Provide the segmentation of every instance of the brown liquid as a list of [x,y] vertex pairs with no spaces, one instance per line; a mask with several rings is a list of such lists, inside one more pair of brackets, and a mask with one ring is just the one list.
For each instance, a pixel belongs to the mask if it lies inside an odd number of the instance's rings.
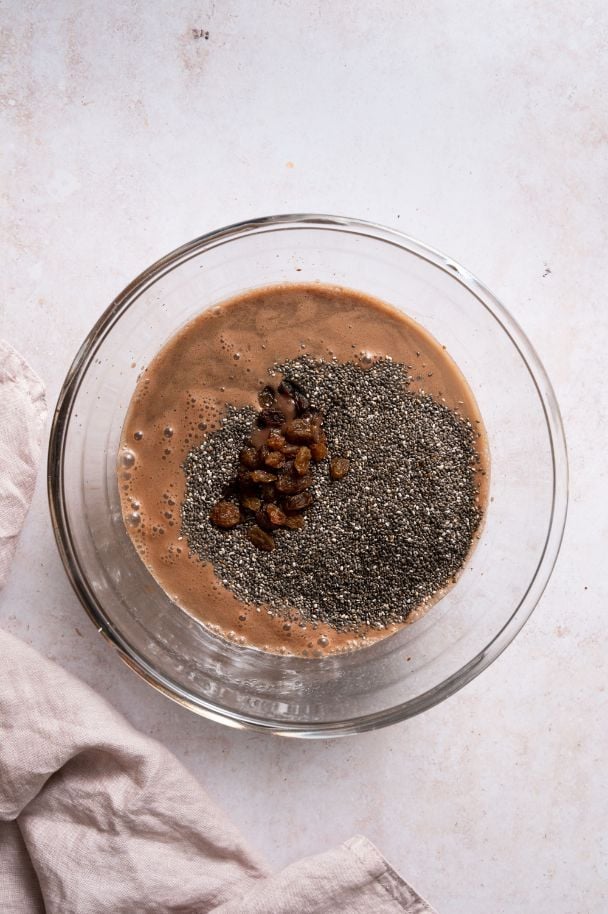
[[[146,566],[172,600],[216,632],[229,639],[269,651],[314,656],[362,646],[397,631],[400,625],[381,630],[368,629],[354,633],[338,632],[326,625],[292,625],[289,633],[283,629],[284,619],[243,603],[218,581],[211,566],[188,554],[188,543],[180,537],[180,507],[186,482],[181,465],[187,453],[217,426],[226,405],[258,407],[257,393],[269,380],[268,371],[275,363],[305,354],[322,359],[334,356],[343,361],[387,355],[412,367],[413,390],[424,390],[475,423],[480,430],[479,502],[483,510],[487,502],[488,454],[483,427],[473,395],[456,365],[444,350],[420,325],[383,303],[350,290],[318,285],[284,285],[255,290],[202,313],[168,341],[141,375],[124,423],[118,464],[123,515],[130,536]],[[410,615],[404,625],[418,618],[434,601],[430,600]],[[136,462],[125,471],[125,462],[132,451]],[[135,508],[141,519],[134,527],[132,517]]]

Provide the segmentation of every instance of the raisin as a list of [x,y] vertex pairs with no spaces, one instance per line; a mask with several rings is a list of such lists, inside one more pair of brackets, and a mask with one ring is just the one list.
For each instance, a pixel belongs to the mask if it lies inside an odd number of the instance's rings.
[[342,457],[333,457],[330,462],[329,472],[331,480],[341,480],[346,476],[350,468],[350,462],[348,458]]
[[261,390],[258,395],[258,401],[263,410],[271,408],[275,405],[276,397],[274,389],[268,385]]
[[282,448],[282,452],[286,458],[294,458],[298,452],[300,448],[300,446],[296,444],[290,444],[286,443]]
[[291,398],[294,402],[297,414],[300,415],[305,411],[309,409],[309,401],[300,387],[293,382],[287,379],[283,379],[278,387],[279,392]]
[[258,511],[262,503],[260,498],[256,496],[251,495],[243,494],[240,499],[241,506],[246,509],[254,512]]
[[239,495],[241,488],[238,484],[237,479],[232,479],[223,487],[222,494],[222,500],[230,500],[234,497]]
[[316,412],[311,418],[311,427],[314,437],[313,441],[316,443],[322,441],[326,441],[325,435],[323,431],[323,417],[320,412]]
[[216,526],[226,529],[233,528],[239,524],[241,520],[241,513],[239,507],[233,503],[228,501],[220,501],[212,507],[210,515],[211,522]]
[[302,492],[313,484],[313,479],[311,475],[307,475],[302,477],[296,478],[287,474],[282,474],[276,481],[275,486],[277,491],[284,495],[293,495]]
[[261,483],[268,483],[275,482],[276,478],[274,474],[265,470],[255,470],[251,472],[250,477],[251,482],[258,484]]
[[298,475],[303,476],[307,474],[309,469],[311,458],[311,452],[309,448],[305,446],[299,448],[294,460],[294,467],[295,471]]
[[252,489],[253,484],[251,477],[252,475],[252,471],[243,469],[242,468],[238,470],[236,478],[236,486],[241,490],[248,489]]
[[286,520],[286,516],[282,509],[275,504],[271,503],[267,503],[261,510],[268,525],[272,528],[282,526]]
[[285,445],[285,438],[276,428],[272,428],[269,433],[266,444],[269,450],[276,451],[282,451]]
[[262,410],[262,412],[258,414],[257,422],[260,427],[270,427],[281,428],[281,427],[285,421],[285,415],[278,409],[271,408]]
[[277,495],[277,491],[274,483],[269,483],[261,485],[261,495],[264,502],[274,501]]
[[292,515],[287,515],[284,523],[284,527],[288,529],[302,529],[305,525],[305,518],[303,514],[290,514]]
[[264,508],[260,508],[255,515],[255,521],[258,526],[262,529],[266,531],[272,530],[272,526],[265,512]]
[[254,525],[248,530],[247,535],[250,541],[259,549],[263,551],[272,551],[275,547],[275,541],[271,534]]
[[[273,533],[277,528],[284,527],[293,530],[301,529],[305,523],[304,511],[313,504],[314,496],[309,490],[314,482],[311,472],[311,460],[317,462],[327,457],[327,441],[323,428],[323,418],[320,412],[312,409],[306,395],[296,382],[285,379],[280,383],[278,393],[286,399],[279,401],[277,391],[269,384],[257,394],[261,409],[257,416],[257,426],[266,430],[264,445],[256,447],[252,438],[245,438],[239,454],[239,466],[236,474],[224,489],[222,499],[213,507],[209,519],[219,527],[229,529],[243,522],[250,523],[254,518],[254,525],[247,530],[246,535],[257,548],[270,552],[276,545]],[[332,479],[342,478],[348,472],[349,462],[344,458],[334,458],[329,471]]]
[[302,392],[298,392],[298,393],[295,399],[296,410],[298,414],[302,414],[309,409],[309,403],[308,399]]
[[290,397],[291,399],[295,399],[295,394],[299,389],[295,383],[285,377],[280,383],[278,387],[278,391],[284,395]]
[[318,434],[314,428],[310,418],[295,418],[286,423],[284,431],[285,436],[290,443],[307,444],[314,442]]
[[313,493],[306,491],[286,497],[283,500],[283,506],[286,512],[299,512],[311,506],[314,500]]
[[312,458],[315,462],[319,462],[327,457],[328,451],[327,444],[322,440],[310,444],[310,450]]
[[259,465],[259,455],[257,449],[252,447],[248,447],[241,450],[239,458],[242,465],[250,469],[256,469]]
[[280,452],[276,451],[269,451],[266,448],[266,452],[264,458],[264,462],[265,466],[273,469],[277,469],[283,467],[285,462],[285,458]]

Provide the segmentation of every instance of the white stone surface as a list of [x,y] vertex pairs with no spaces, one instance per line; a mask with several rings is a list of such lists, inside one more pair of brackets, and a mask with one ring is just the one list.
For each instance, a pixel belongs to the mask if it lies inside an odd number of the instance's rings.
[[307,210],[357,215],[400,228],[454,256],[484,280],[520,320],[545,362],[561,403],[570,449],[572,479],[569,523],[556,573],[529,624],[503,656],[472,685],[422,717],[380,732],[339,741],[304,744],[225,729],[181,710],[137,679],[98,636],[70,590],[54,546],[42,472],[11,580],[0,596],[0,623],[93,685],[140,728],[169,745],[277,867],[362,831],[378,844],[395,866],[444,914],[604,914],[608,909],[608,739],[606,586],[607,511],[606,281],[608,156],[608,9],[602,0],[425,0],[333,0],[164,0],[153,2],[7,0],[2,6],[2,282],[0,330],[45,378],[51,407],[78,345],[111,298],[141,269],[179,244],[207,230],[251,216]]

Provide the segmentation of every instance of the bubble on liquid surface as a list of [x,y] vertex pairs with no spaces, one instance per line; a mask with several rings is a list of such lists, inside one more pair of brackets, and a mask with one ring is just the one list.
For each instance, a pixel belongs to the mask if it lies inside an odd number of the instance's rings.
[[121,465],[125,468],[130,468],[134,466],[136,458],[134,453],[130,449],[125,449],[121,456]]
[[329,639],[327,636],[323,635],[319,637],[317,642],[319,646],[325,647],[329,645]]
[[173,428],[170,426],[166,426],[163,431],[163,434],[165,438],[170,438],[173,436],[174,432]]
[[140,441],[144,438],[144,433],[141,431],[135,431],[133,436],[136,441]]
[[361,355],[361,362],[363,365],[370,366],[373,362],[373,356],[369,351],[364,351]]
[[128,514],[126,519],[127,523],[130,527],[136,527],[140,525],[141,521],[141,514],[137,511],[133,511]]

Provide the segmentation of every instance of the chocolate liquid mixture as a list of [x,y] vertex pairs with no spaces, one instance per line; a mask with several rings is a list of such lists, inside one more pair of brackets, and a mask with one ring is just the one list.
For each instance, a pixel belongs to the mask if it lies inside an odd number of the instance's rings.
[[[320,624],[283,630],[284,620],[262,609],[243,604],[218,581],[211,566],[188,554],[188,542],[180,537],[180,509],[185,479],[181,464],[188,453],[207,432],[217,428],[226,405],[258,407],[257,394],[269,381],[268,371],[275,363],[306,354],[320,359],[334,356],[343,361],[387,355],[412,367],[412,389],[426,391],[477,424],[480,430],[479,501],[482,510],[486,507],[488,450],[476,404],[466,381],[446,351],[418,324],[383,303],[353,291],[317,285],[283,285],[253,291],[206,311],[187,325],[166,344],[140,376],[124,425],[118,462],[119,484],[123,514],[129,535],[146,566],[171,599],[216,632],[232,640],[269,651],[314,656],[362,646],[391,634],[402,626],[348,633]],[[404,625],[418,618],[433,601],[429,601],[410,615]]]

